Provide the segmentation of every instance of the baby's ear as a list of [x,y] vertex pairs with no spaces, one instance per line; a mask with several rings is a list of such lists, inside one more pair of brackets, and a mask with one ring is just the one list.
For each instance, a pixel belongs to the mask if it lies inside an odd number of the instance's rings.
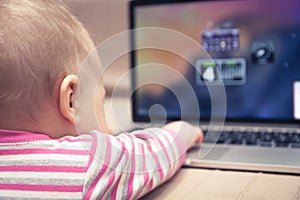
[[75,114],[74,102],[73,101],[73,96],[77,87],[79,83],[79,80],[77,76],[73,74],[69,75],[67,75],[63,80],[60,86],[59,103],[59,105],[60,111],[63,117],[69,121],[74,125],[76,125],[74,114]]

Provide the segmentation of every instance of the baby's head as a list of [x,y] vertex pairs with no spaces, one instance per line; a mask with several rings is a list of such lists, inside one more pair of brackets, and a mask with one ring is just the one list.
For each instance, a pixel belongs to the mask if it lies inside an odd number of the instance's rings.
[[[0,0],[0,129],[9,129],[30,131],[44,133],[55,138],[67,135],[76,135],[75,127],[74,110],[72,97],[79,82],[76,74],[81,64],[90,51],[95,47],[88,33],[77,19],[69,13],[62,3],[57,0]],[[104,98],[104,90],[102,84],[99,91],[102,99]],[[102,128],[106,131],[106,121]],[[100,117],[104,117],[104,113],[100,113]]]

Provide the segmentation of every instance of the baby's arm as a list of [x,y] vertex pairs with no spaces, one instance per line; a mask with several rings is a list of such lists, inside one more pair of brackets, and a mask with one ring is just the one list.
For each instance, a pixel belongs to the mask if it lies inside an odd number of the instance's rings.
[[94,157],[87,172],[88,178],[85,188],[85,197],[90,198],[131,199],[136,199],[142,196],[164,182],[174,174],[182,164],[185,158],[186,151],[195,141],[202,142],[202,132],[197,128],[185,122],[173,122],[162,128],[151,128],[142,130],[138,130],[131,133],[123,133],[116,137],[109,135],[96,132],[91,133],[94,138],[93,146],[96,152],[91,152]]

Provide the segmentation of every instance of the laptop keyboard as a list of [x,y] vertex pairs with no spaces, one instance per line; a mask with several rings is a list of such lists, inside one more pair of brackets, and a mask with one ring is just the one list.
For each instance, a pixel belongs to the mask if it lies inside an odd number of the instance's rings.
[[[222,131],[220,136],[216,143],[220,144],[243,145],[269,147],[295,148],[300,148],[300,132],[298,131],[257,131],[259,130],[254,131],[242,130],[244,131],[236,130],[226,130]],[[216,140],[212,140],[208,138],[204,141],[211,143]],[[204,133],[206,136],[207,130],[204,129]],[[215,131],[211,131],[209,132],[213,132]]]

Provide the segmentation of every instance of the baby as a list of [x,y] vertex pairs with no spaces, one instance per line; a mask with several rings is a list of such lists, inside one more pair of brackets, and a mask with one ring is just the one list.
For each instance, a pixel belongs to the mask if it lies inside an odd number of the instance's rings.
[[94,49],[94,45],[89,35],[80,22],[57,0],[0,0],[0,199],[36,199],[137,199],[152,190],[172,176],[182,164],[185,157],[185,151],[196,142],[200,143],[202,139],[202,132],[196,127],[184,122],[174,122],[166,125],[162,128],[150,128],[129,133],[122,133],[117,136],[111,136],[106,122],[103,106],[105,91],[101,80],[96,91],[97,102],[94,106],[100,131],[90,130],[78,133],[76,127],[80,118],[76,119],[75,114],[77,109],[74,105],[74,98],[79,91],[85,89],[80,86],[80,78],[76,75],[83,60]]

